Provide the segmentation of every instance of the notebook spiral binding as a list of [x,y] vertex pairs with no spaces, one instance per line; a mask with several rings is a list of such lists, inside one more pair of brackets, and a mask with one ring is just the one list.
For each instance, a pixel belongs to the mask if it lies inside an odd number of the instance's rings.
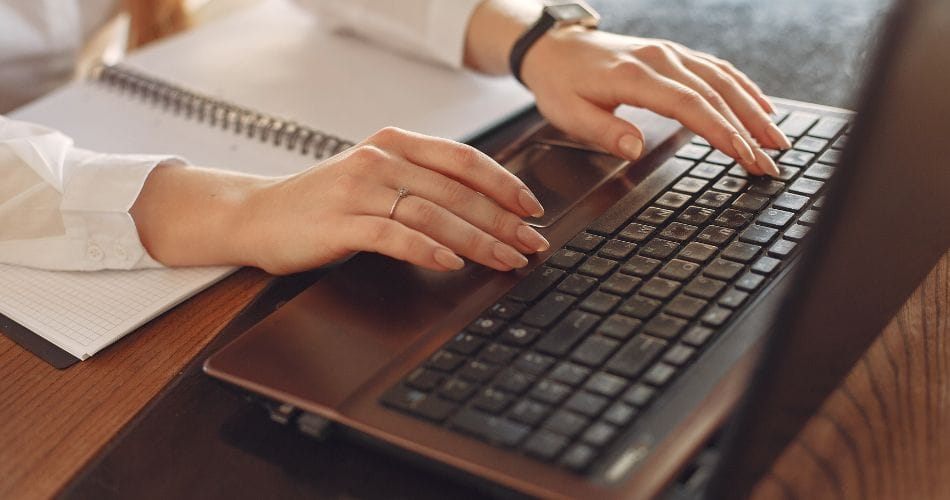
[[138,97],[160,108],[178,115],[253,138],[292,150],[298,150],[301,154],[313,156],[317,159],[325,159],[351,147],[354,143],[294,122],[241,107],[225,101],[200,94],[120,65],[101,65],[93,71],[93,78],[111,87]]

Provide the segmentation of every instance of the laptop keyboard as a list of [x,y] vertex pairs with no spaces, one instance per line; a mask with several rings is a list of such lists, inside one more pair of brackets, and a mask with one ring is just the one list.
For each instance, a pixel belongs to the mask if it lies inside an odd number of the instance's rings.
[[796,111],[779,113],[778,125],[794,142],[793,150],[769,152],[780,166],[780,178],[754,177],[699,137],[679,149],[672,161],[690,168],[643,208],[632,213],[608,212],[581,232],[383,396],[385,405],[498,446],[579,472],[585,472],[621,433],[699,356],[717,335],[794,255],[821,211],[824,182],[833,174],[846,139],[848,123],[843,119]]

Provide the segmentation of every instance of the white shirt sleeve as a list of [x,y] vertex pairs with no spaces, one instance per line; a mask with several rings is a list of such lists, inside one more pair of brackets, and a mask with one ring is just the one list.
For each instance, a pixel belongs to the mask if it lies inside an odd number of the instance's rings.
[[0,116],[0,248],[0,262],[53,270],[129,269],[162,266],[150,257],[140,241],[136,227],[129,212],[151,170],[161,162],[182,160],[165,156],[101,154],[74,147],[72,139],[54,130],[30,123],[13,120]]
[[481,0],[297,0],[299,4],[314,12],[320,21],[328,23],[334,29],[353,33],[378,43],[382,46],[393,48],[456,68],[461,68],[463,64],[465,39],[470,17]]

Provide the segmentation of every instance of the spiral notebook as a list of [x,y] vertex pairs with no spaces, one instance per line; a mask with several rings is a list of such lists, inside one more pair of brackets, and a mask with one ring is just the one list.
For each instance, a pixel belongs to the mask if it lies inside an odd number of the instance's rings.
[[[264,175],[292,174],[338,152],[387,124],[429,134],[464,140],[485,131],[531,104],[531,96],[511,79],[493,78],[448,69],[387,51],[362,40],[329,32],[315,19],[286,0],[267,0],[230,16],[146,48],[118,66],[102,67],[92,80],[73,84],[12,113],[10,117],[51,126],[73,137],[78,147],[107,152],[173,154],[182,156],[195,164]],[[85,359],[170,308],[231,273],[233,268],[192,268],[91,272],[51,272],[0,264],[0,330],[56,367],[66,367],[77,359]]]

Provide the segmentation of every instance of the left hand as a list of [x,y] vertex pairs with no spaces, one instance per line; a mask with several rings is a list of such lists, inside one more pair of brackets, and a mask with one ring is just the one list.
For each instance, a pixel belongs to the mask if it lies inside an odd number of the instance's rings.
[[566,132],[616,155],[633,160],[642,155],[644,135],[636,126],[614,115],[613,111],[621,104],[642,107],[677,120],[710,142],[712,146],[732,157],[752,174],[778,174],[775,163],[760,147],[787,149],[791,144],[767,115],[775,111],[762,91],[745,75],[728,62],[669,41],[632,37],[576,27],[550,31],[528,50],[522,66],[522,79],[535,94],[539,109],[552,123]]

